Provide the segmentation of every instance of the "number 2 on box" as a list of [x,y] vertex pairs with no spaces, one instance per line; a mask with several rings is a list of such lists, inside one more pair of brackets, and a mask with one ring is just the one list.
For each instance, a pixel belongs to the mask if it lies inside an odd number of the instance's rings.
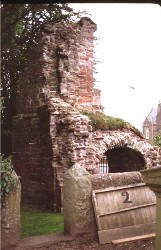
[[124,191],[120,194],[123,196],[125,196],[125,198],[123,202],[124,203],[132,203],[132,201],[130,201],[129,197],[129,193],[126,191]]

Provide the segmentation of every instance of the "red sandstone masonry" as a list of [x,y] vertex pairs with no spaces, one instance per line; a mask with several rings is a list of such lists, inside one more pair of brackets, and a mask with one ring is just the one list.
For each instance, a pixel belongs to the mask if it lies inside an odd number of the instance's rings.
[[[67,126],[60,123],[61,114],[68,114],[72,111],[79,115],[78,109],[86,108],[92,110],[96,101],[97,107],[101,112],[102,108],[100,101],[100,92],[97,93],[97,98],[95,98],[95,93],[93,90],[93,33],[96,29],[96,25],[89,18],[85,18],[76,23],[61,23],[45,26],[37,41],[39,45],[35,44],[31,50],[28,59],[29,63],[22,74],[19,81],[19,88],[17,92],[17,115],[13,120],[13,161],[17,174],[21,176],[22,190],[22,201],[29,203],[39,203],[51,206],[58,211],[60,207],[60,190],[61,186],[63,169],[69,167],[75,160],[75,155],[73,155],[72,140],[69,140],[69,133],[71,133],[71,138],[73,138],[73,132],[81,141],[80,131],[83,125],[80,125],[78,136],[74,127],[66,133]],[[62,135],[64,140],[62,146]],[[57,98],[57,102],[52,98]],[[72,106],[77,107],[74,110]],[[49,114],[53,111],[53,115]]]
[[[13,161],[16,172],[21,177],[22,191],[22,201],[29,203],[38,203],[52,208],[56,211],[61,211],[63,195],[62,193],[63,177],[63,173],[68,169],[76,162],[87,169],[91,173],[98,173],[99,169],[99,162],[105,151],[116,146],[127,146],[139,151],[145,158],[147,166],[158,164],[161,160],[158,155],[161,154],[156,149],[152,148],[133,133],[124,131],[93,131],[89,121],[88,117],[81,114],[81,110],[90,110],[96,112],[102,112],[103,108],[100,101],[100,90],[95,90],[93,84],[93,65],[92,61],[93,53],[93,34],[96,29],[96,25],[88,18],[84,18],[77,23],[62,23],[45,26],[37,41],[31,50],[29,57],[29,64],[21,75],[19,82],[19,89],[17,93],[17,114],[13,120]],[[153,153],[153,159],[150,157]]]

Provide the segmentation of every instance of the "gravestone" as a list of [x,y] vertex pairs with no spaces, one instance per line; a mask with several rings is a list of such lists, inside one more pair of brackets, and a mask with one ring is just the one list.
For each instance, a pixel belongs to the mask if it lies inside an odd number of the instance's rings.
[[[15,245],[19,242],[20,238],[20,206],[21,192],[21,188],[20,181],[17,186],[12,188],[9,192],[5,199],[4,206],[1,210],[1,241],[2,241],[1,245],[2,249],[8,249]],[[16,180],[17,179],[17,175],[15,175]]]
[[93,210],[91,201],[92,197],[92,187],[90,175],[85,169],[78,164],[76,162],[64,175],[64,198],[63,202],[64,222],[64,226],[65,232],[67,232],[73,236],[76,236],[85,234],[94,235],[96,232],[96,227]]

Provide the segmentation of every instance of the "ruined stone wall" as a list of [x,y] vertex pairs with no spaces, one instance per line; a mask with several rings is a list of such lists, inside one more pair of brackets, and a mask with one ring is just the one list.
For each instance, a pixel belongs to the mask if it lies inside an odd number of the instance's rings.
[[44,26],[35,44],[31,49],[28,59],[28,64],[21,76],[19,82],[19,87],[17,93],[17,114],[13,120],[13,162],[17,174],[21,176],[22,192],[22,201],[29,203],[38,203],[52,207],[55,211],[59,211],[62,206],[62,199],[63,173],[76,162],[93,174],[99,172],[99,163],[106,150],[116,146],[130,147],[141,152],[146,161],[146,167],[151,167],[161,163],[160,155],[158,148],[154,148],[149,145],[142,139],[129,131],[93,131],[92,127],[89,123],[89,118],[81,113],[82,110],[91,110],[94,112],[102,112],[103,109],[100,102],[100,90],[94,89],[93,82],[93,34],[96,29],[96,25],[88,18],[83,18],[77,23],[62,23]]
[[[114,131],[106,131],[104,132],[100,131],[96,131],[97,137],[94,137],[99,139],[98,141],[100,145],[98,148],[101,148],[104,152],[115,147],[128,147],[133,149],[141,153],[144,158],[146,166],[146,168],[150,168],[161,164],[161,151],[159,147],[153,146],[146,142],[146,140],[138,136],[133,132],[125,129],[124,131],[118,131],[120,130]],[[98,145],[98,143],[95,144]]]
[[[81,115],[74,115],[75,116],[70,115],[66,116],[60,120],[62,128],[60,127],[61,134],[56,134],[58,139],[60,136],[59,143],[57,146],[57,156],[54,157],[55,164],[58,168],[59,162],[58,160],[62,155],[64,151],[69,156],[62,159],[61,166],[70,166],[76,162],[87,169],[90,173],[94,174],[99,172],[99,164],[101,159],[106,151],[116,147],[130,148],[140,153],[145,161],[145,167],[148,168],[154,167],[161,164],[161,151],[159,147],[154,147],[149,144],[142,138],[136,135],[134,132],[126,130],[122,131],[103,131],[99,130],[93,131],[89,123],[88,117]],[[131,166],[131,171],[135,171],[134,166]],[[120,172],[122,172],[121,163],[120,164]],[[61,139],[61,138],[63,138],[63,143]]]
[[39,179],[41,180],[41,162],[40,139],[40,135],[38,129],[38,119],[34,114],[30,115],[26,114],[25,116],[21,117],[21,115],[17,115],[14,119],[13,124],[13,161],[15,169],[17,174],[21,176],[22,192],[22,201],[27,202],[32,192],[32,200],[36,199],[40,196],[40,192],[41,188]]
[[100,90],[94,89],[93,78],[93,44],[94,36],[93,34],[96,29],[96,24],[88,18],[83,18],[77,23],[60,23],[53,25],[52,24],[44,26],[41,33],[37,39],[37,43],[32,47],[28,58],[29,63],[25,69],[19,81],[19,87],[17,93],[17,113],[22,113],[37,112],[37,108],[49,102],[53,103],[53,98],[59,98],[75,107],[77,109],[86,109],[102,111],[103,108],[100,101]]
[[17,173],[20,177],[22,188],[21,192],[22,194],[22,203],[36,203],[49,205],[49,203],[54,204],[53,192],[54,194],[54,174],[51,163],[52,161],[52,153],[51,140],[49,136],[49,117],[40,117],[35,113],[27,113],[22,115],[18,114],[14,119],[13,124],[13,161],[15,169]]
[[61,23],[54,25],[48,25],[44,26],[43,33],[44,52],[43,55],[44,63],[43,72],[45,79],[46,86],[44,91],[47,92],[49,91],[48,99],[52,104],[53,98],[57,97],[61,98],[65,102],[70,104],[77,109],[99,110],[99,111],[103,109],[100,102],[100,90],[94,89],[93,82],[93,44],[94,36],[93,34],[96,29],[96,25],[88,18],[83,18],[77,23]]
[[[100,103],[100,90],[93,89],[93,34],[96,29],[96,25],[89,18],[83,18],[77,23],[60,23],[53,25],[44,26],[28,56],[28,63],[20,77],[16,100],[17,114],[13,120],[13,161],[17,174],[21,176],[22,190],[22,202],[49,204],[55,209],[61,203],[60,194],[62,183],[62,174],[65,168],[69,168],[75,159],[75,154],[73,144],[79,145],[84,140],[81,133],[86,131],[87,118],[83,118],[78,110],[87,109],[97,111],[102,111],[102,107]],[[73,120],[77,127],[67,130],[64,126],[64,120],[68,120],[69,118]],[[76,137],[73,142],[73,136]],[[84,155],[80,156],[81,160]]]
[[[161,164],[161,151],[159,147],[154,147],[149,144],[142,138],[138,136],[133,132],[128,130],[120,131],[122,130],[112,131],[103,131],[99,130],[93,131],[92,127],[89,123],[88,117],[70,109],[68,105],[64,103],[59,102],[52,110],[51,114],[51,118],[57,125],[57,130],[54,125],[51,133],[53,139],[53,165],[56,171],[57,175],[57,181],[61,191],[61,200],[60,202],[62,206],[63,196],[62,190],[63,182],[63,175],[65,171],[69,168],[75,163],[79,163],[83,167],[87,169],[89,173],[94,174],[99,173],[99,164],[101,159],[106,151],[113,148],[118,147],[130,148],[140,153],[143,158],[145,162],[145,168],[149,168],[154,167]],[[129,170],[130,171],[134,171],[135,161]],[[121,169],[123,167],[120,162],[120,172],[125,172]]]

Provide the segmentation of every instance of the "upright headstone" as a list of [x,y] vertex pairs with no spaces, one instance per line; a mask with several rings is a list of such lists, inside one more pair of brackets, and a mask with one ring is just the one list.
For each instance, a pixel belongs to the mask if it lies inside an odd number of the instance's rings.
[[[18,182],[17,186],[13,187],[8,194],[5,199],[4,205],[1,210],[1,245],[2,249],[9,249],[14,246],[19,242],[20,238],[20,205],[21,193],[21,189],[20,182]],[[15,173],[15,178],[17,178],[16,175]]]
[[91,183],[90,174],[82,167],[79,164],[75,163],[64,175],[64,196],[63,205],[64,211],[63,209],[64,215],[64,230],[73,236],[83,235],[94,235],[96,232],[96,227],[94,213],[92,203],[92,187]]

